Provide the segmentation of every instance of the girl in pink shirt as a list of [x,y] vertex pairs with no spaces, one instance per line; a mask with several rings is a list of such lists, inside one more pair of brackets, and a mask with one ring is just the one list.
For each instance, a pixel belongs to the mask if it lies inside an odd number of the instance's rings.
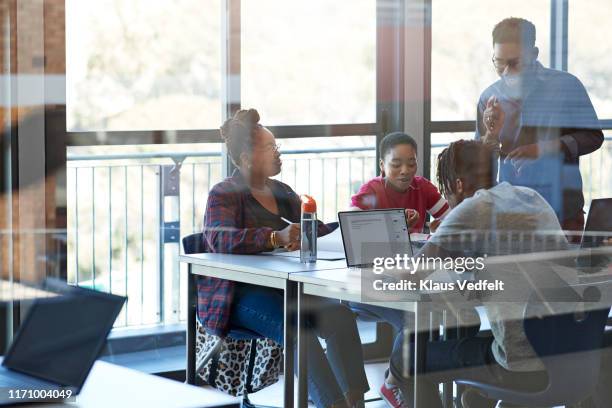
[[351,199],[351,206],[361,209],[405,208],[407,221],[411,232],[423,232],[426,211],[435,219],[431,224],[430,228],[433,232],[440,221],[450,210],[447,202],[441,195],[436,187],[427,179],[416,175],[417,167],[417,145],[415,140],[409,135],[399,132],[395,132],[386,135],[382,140],[379,147],[381,176],[376,177],[365,183]]
[[[382,140],[379,147],[381,176],[373,178],[363,185],[351,199],[351,206],[362,210],[392,208],[406,208],[406,216],[410,232],[423,232],[426,211],[436,219],[431,223],[430,230],[434,231],[440,221],[449,210],[449,205],[436,188],[429,180],[416,175],[417,169],[417,145],[414,139],[405,133],[397,132],[386,135]],[[390,322],[400,333],[403,326],[413,319],[413,314],[374,305],[351,303],[350,306],[358,313],[364,309],[371,315],[377,316],[380,321]],[[388,405],[394,407],[406,406],[402,398],[399,386],[392,376],[386,375],[379,392]]]

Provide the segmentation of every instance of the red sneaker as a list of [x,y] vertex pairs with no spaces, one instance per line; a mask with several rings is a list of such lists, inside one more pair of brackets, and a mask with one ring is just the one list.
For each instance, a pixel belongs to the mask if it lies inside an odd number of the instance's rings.
[[409,408],[409,406],[406,402],[399,387],[383,383],[379,391],[379,394],[389,407],[398,408]]

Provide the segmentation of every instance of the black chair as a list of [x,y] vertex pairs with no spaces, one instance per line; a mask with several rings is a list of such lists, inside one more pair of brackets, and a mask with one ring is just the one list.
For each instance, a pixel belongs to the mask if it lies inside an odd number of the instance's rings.
[[182,238],[182,242],[183,250],[185,254],[190,254],[203,253],[207,252],[204,244],[203,233],[194,233],[186,236]]
[[[187,382],[193,384],[196,382],[197,374],[213,357],[218,351],[223,343],[223,339],[219,338],[217,342],[203,358],[192,367],[187,366]],[[206,249],[203,238],[202,232],[191,234],[182,238],[183,252],[187,254],[205,253]],[[251,350],[256,350],[256,340],[265,338],[249,329],[235,327],[230,329],[227,337],[232,339],[239,340],[251,341]],[[188,353],[195,353],[196,336],[194,319],[189,319],[194,327],[189,327],[187,334],[187,341]],[[241,407],[250,408],[276,408],[262,405],[255,405],[249,401],[247,386],[242,396]],[[250,357],[247,368],[247,383],[248,385],[253,375],[254,363],[254,358]],[[189,307],[188,316],[197,316],[197,301],[189,301]],[[195,286],[195,280],[190,278],[188,281],[191,285]],[[191,293],[195,292],[195,287],[187,290]]]

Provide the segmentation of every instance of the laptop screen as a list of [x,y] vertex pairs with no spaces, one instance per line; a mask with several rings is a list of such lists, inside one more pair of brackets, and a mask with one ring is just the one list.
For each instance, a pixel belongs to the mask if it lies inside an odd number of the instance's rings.
[[379,257],[393,257],[397,254],[406,254],[413,256],[408,227],[403,209],[386,209],[382,210],[352,211],[338,213],[347,263],[348,267],[372,265],[374,258]]
[[600,246],[604,238],[612,238],[612,199],[594,199],[591,204],[581,245],[582,248],[594,248]]
[[92,366],[102,349],[115,320],[123,305],[125,298],[80,288],[70,287],[64,283],[47,283],[46,288],[52,291],[59,289],[59,296],[35,300],[15,337],[3,362],[6,367],[35,377],[79,390],[84,382]]

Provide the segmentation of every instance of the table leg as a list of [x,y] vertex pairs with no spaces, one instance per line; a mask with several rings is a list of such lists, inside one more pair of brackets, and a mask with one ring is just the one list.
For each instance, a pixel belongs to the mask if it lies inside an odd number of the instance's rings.
[[187,291],[187,312],[186,345],[187,360],[186,375],[186,384],[195,384],[196,372],[195,374],[196,356],[196,319],[197,295],[196,278],[194,274],[192,274],[192,264],[188,264]]
[[421,309],[425,309],[416,301],[414,309],[415,314],[414,323],[415,321],[414,334],[415,339],[414,352],[414,372],[413,376],[414,382],[414,408],[425,408],[431,405],[424,399],[425,395],[422,391],[422,377],[419,373],[424,372],[426,357],[426,348],[429,337],[429,327],[427,327],[430,321],[428,313],[424,313]]
[[297,366],[298,370],[297,374],[298,382],[298,393],[297,408],[306,408],[308,404],[307,367],[307,347],[304,335],[308,329],[306,326],[306,317],[309,312],[306,296],[303,293],[303,283],[299,282],[297,288],[297,304],[298,316],[297,333]]
[[295,353],[295,320],[297,289],[297,283],[288,280],[285,282],[284,299],[284,387],[284,400],[283,407],[288,408],[293,408],[294,402],[294,375]]
[[440,339],[441,312],[437,311],[431,311],[430,314],[430,334],[429,341],[439,341]]
[[[456,323],[457,324],[456,337],[458,339],[465,337],[466,333],[466,328],[464,327],[465,323],[461,320],[461,316],[458,312]],[[465,385],[456,384],[456,408],[464,408],[461,402],[461,398],[463,393],[466,389]]]
[[[442,394],[443,404],[445,408],[453,408],[453,381],[449,381],[442,384]],[[449,328],[452,323],[451,313],[445,309],[442,316],[443,340],[448,340],[452,338],[449,335],[450,330]]]

